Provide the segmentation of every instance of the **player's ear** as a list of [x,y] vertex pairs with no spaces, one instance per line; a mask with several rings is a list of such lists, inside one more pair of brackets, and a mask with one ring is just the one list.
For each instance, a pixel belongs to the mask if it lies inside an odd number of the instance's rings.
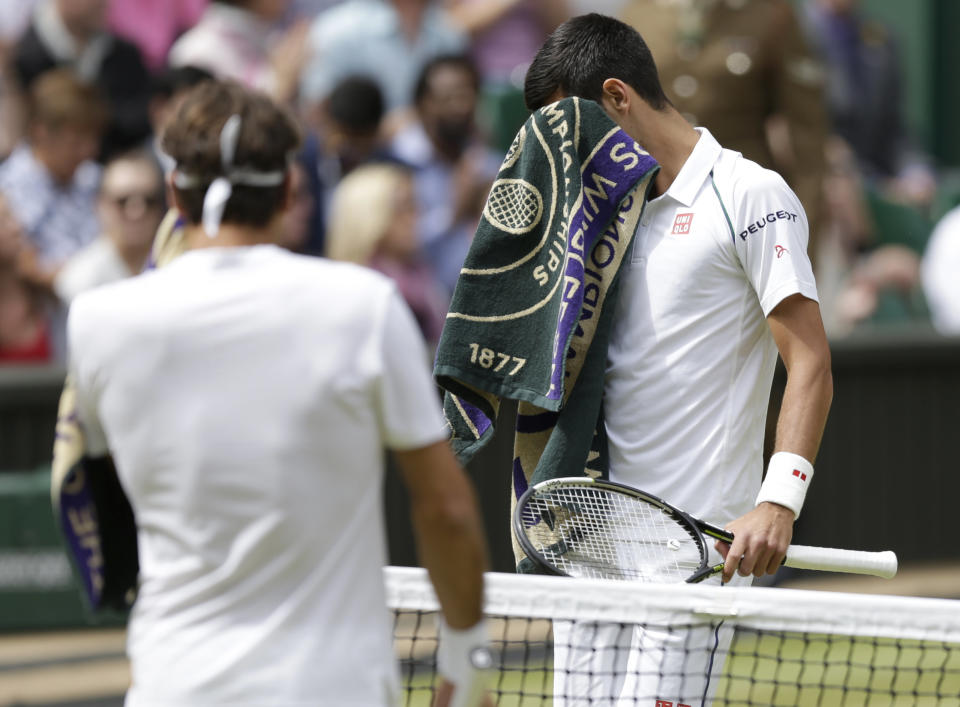
[[625,114],[629,111],[631,98],[626,85],[623,81],[615,78],[607,78],[602,85],[602,94],[601,103],[606,112],[610,114]]

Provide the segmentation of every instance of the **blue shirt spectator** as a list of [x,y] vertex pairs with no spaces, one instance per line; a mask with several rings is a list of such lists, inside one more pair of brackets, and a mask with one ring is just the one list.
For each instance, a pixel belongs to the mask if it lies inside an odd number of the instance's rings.
[[348,0],[318,15],[311,28],[309,38],[310,56],[301,77],[301,97],[310,103],[322,100],[339,81],[349,76],[362,75],[376,77],[386,99],[388,110],[409,106],[415,81],[422,66],[436,55],[466,50],[466,38],[449,23],[443,11],[431,0],[421,0],[420,4],[390,0]]
[[22,143],[0,167],[0,191],[4,196],[13,215],[36,252],[41,265],[52,267],[59,265],[99,235],[100,227],[95,207],[101,170],[95,162],[87,161],[78,166],[69,182],[63,183],[56,181],[47,169],[36,157],[30,146]]

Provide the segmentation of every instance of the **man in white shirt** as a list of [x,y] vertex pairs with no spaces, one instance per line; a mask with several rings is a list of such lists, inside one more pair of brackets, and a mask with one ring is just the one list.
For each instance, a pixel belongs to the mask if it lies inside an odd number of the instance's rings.
[[451,454],[424,347],[412,316],[389,281],[364,268],[291,254],[274,245],[291,197],[288,156],[299,140],[293,120],[265,97],[231,84],[207,83],[192,91],[164,135],[163,147],[178,164],[171,179],[174,198],[187,223],[188,251],[163,268],[79,295],[70,309],[69,341],[79,417],[90,457],[111,456],[137,521],[140,579],[127,637],[133,677],[126,705],[393,705],[399,698],[381,570],[386,559],[381,497],[384,446],[393,450],[410,493],[421,561],[428,568],[443,609],[439,662],[447,696],[475,705],[483,690],[476,649],[487,641],[480,610],[485,546],[471,486]]
[[[654,494],[736,534],[733,544],[717,543],[725,560],[724,581],[776,572],[791,539],[794,518],[800,513],[832,397],[829,349],[807,252],[807,217],[796,197],[778,175],[722,148],[704,128],[693,129],[665,98],[651,54],[637,32],[617,20],[592,13],[563,23],[542,46],[526,77],[525,100],[531,111],[566,96],[579,96],[597,103],[661,165],[622,274],[621,288],[608,354],[603,402],[610,452],[610,478]],[[704,675],[685,683],[664,677],[670,660],[684,660],[684,634],[656,635],[653,631],[617,638],[591,627],[595,647],[614,640],[633,650],[633,659],[652,671],[651,679],[594,678],[592,684],[576,685],[576,678],[561,689],[584,697],[608,696],[616,703],[656,691],[656,698],[686,704],[708,700],[723,659],[712,661],[724,638],[701,636],[713,649],[687,659],[687,671],[701,662]],[[775,451],[761,487],[765,415],[778,351],[789,374],[777,427]],[[632,652],[570,650],[571,668],[622,673]]]

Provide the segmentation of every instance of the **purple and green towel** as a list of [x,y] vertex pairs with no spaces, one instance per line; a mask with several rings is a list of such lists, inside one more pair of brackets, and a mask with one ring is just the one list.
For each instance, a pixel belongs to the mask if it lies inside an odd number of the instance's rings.
[[[628,251],[658,164],[593,101],[570,97],[534,112],[517,135],[492,186],[478,229],[458,280],[437,352],[434,375],[446,392],[444,406],[455,453],[465,463],[492,437],[501,398],[518,400],[512,481],[514,502],[530,484],[552,478],[581,475],[605,476],[607,464],[601,405],[608,338],[616,296],[619,269]],[[520,571],[530,569],[517,543],[513,542]]]

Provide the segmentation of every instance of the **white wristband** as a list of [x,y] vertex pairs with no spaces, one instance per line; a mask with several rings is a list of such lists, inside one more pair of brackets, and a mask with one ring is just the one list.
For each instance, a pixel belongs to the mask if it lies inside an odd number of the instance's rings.
[[437,659],[437,669],[440,674],[454,685],[450,707],[463,707],[479,705],[485,693],[488,673],[493,663],[491,654],[488,647],[488,632],[486,620],[482,619],[470,629],[458,630],[450,627],[441,618]]
[[756,501],[757,506],[763,502],[771,502],[790,508],[798,518],[814,472],[812,464],[801,456],[788,452],[777,452],[772,456],[768,465],[767,472]]

